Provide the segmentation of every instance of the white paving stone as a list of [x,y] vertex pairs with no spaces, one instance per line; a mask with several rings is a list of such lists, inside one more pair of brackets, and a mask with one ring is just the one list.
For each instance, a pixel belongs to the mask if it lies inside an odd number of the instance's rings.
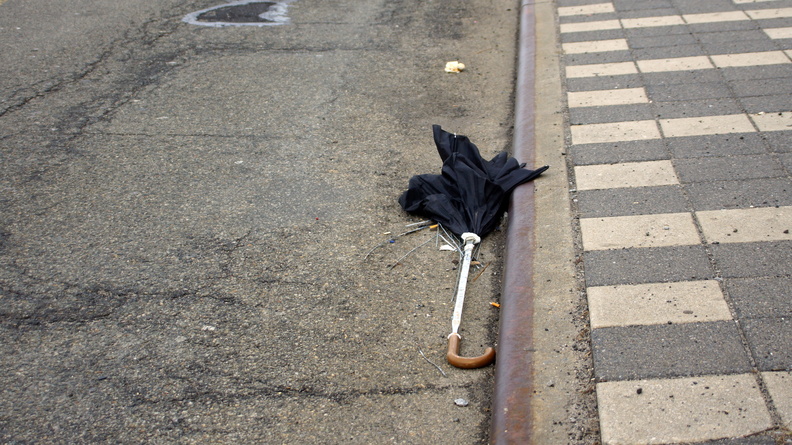
[[608,40],[602,40],[579,42],[562,43],[563,52],[567,54],[579,54],[594,53],[618,51],[624,51],[629,49],[629,47],[626,39],[612,39]]
[[792,429],[792,372],[784,371],[776,372],[764,372],[762,375],[773,403],[781,418],[784,425],[788,429]]
[[615,11],[614,7],[612,3],[598,3],[596,4],[592,4],[579,6],[563,7],[558,7],[558,15],[562,16],[589,15],[606,13],[610,13]]
[[575,92],[571,92],[567,93],[568,104],[570,108],[600,106],[625,105],[634,104],[649,103],[646,93],[645,88],[624,88],[626,89],[604,90],[598,90]]
[[610,382],[600,383],[596,386],[602,438],[603,443],[607,445],[659,444],[701,442],[731,437],[742,437],[772,428],[773,423],[756,380],[749,374],[688,377],[684,378]]
[[656,122],[652,120],[641,121],[623,122],[596,124],[580,125],[575,125],[570,127],[573,144],[603,143],[608,142],[659,139],[661,137]]
[[637,325],[649,325],[714,321],[733,319],[717,281],[711,280],[665,283],[648,283],[644,284],[589,287],[587,291],[589,305],[591,328]]
[[586,190],[631,187],[641,187],[679,184],[673,165],[669,160],[653,161],[615,164],[604,164],[580,166],[575,166],[575,182],[578,190]]
[[671,213],[667,214],[635,215],[627,216],[592,218],[580,218],[580,224],[584,250],[605,250],[627,248],[657,247],[700,244],[699,235],[690,213]]
[[784,207],[766,207],[742,209],[732,209],[705,211],[698,211],[696,214],[707,242],[733,243],[792,240],[792,207],[786,206]]
[[722,134],[752,132],[756,131],[747,115],[740,114],[736,115],[707,116],[687,118],[663,119],[659,121],[665,137],[679,137]]

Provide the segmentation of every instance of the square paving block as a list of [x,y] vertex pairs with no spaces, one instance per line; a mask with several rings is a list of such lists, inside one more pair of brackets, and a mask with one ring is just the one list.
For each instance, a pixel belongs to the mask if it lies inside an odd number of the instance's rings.
[[707,99],[726,98],[731,96],[731,92],[725,82],[712,82],[710,83],[703,83],[672,85],[659,85],[648,87],[647,90],[649,97],[655,102],[683,101],[694,100]]
[[771,112],[782,112],[790,110],[792,107],[792,94],[774,94],[770,95],[749,97],[742,97],[738,100],[749,114],[754,114],[762,112],[766,113]]
[[695,116],[731,115],[741,113],[742,109],[741,105],[735,100],[731,98],[709,98],[711,99],[659,102],[655,104],[655,110],[658,117],[663,119],[676,118],[683,118]]
[[644,187],[680,184],[672,163],[667,160],[652,161],[582,166],[575,166],[575,181],[578,190],[587,190],[613,188]]
[[644,86],[644,82],[639,74],[631,75],[608,76],[594,77],[588,77],[567,79],[566,86],[567,90],[576,92],[583,91],[605,90],[625,88],[639,88]]
[[786,132],[770,132],[762,134],[762,139],[764,139],[772,152],[781,153],[792,153],[792,131],[788,131]]
[[746,208],[752,206],[758,207],[779,205],[784,206],[792,205],[792,181],[788,178],[769,178],[765,179],[755,179],[739,181],[725,181],[694,183],[685,186],[694,208],[698,210],[711,210],[729,208]]
[[673,8],[673,3],[669,0],[614,0],[613,3],[618,12],[640,10],[642,15],[652,15],[657,13],[657,9],[665,8],[669,9]]
[[[766,407],[758,384],[752,374],[689,377],[676,379],[660,379],[599,383],[596,388],[601,424],[602,440],[604,444],[643,444],[700,443],[719,439],[746,436],[771,428],[774,424]],[[725,445],[768,444],[764,439],[747,438],[724,442],[706,442]]]
[[658,47],[653,47],[634,49],[631,51],[636,60],[662,59],[699,56],[703,54],[701,46],[697,44],[690,44],[686,45],[681,45]]
[[580,227],[584,250],[606,250],[638,248],[649,248],[686,245],[695,245],[700,243],[699,235],[691,214],[685,211],[684,213],[636,215],[613,217],[585,218],[580,220]]
[[699,245],[681,246],[590,251],[584,253],[584,261],[586,272],[586,286],[596,286],[620,284],[630,284],[711,279],[713,275],[707,254],[703,246]]
[[628,41],[630,48],[637,49],[663,47],[674,47],[678,46],[691,45],[696,43],[696,38],[692,35],[688,33],[682,34],[668,34],[659,39],[655,36],[646,37],[636,36],[628,37]]
[[749,53],[773,51],[777,49],[777,45],[767,38],[760,40],[743,40],[736,37],[734,41],[730,41],[704,44],[704,49],[705,53],[719,55],[743,53]]
[[782,278],[768,277],[769,278],[743,279],[729,279],[725,280],[726,289],[734,305],[738,318],[787,317],[792,318],[792,278],[786,277]]
[[633,285],[601,286],[587,288],[591,325],[592,329],[636,325],[654,325],[731,320],[732,315],[717,281],[712,280],[687,281],[668,283],[649,283]]
[[742,321],[746,337],[758,367],[760,371],[792,371],[792,333],[792,318],[764,318],[746,319]]
[[586,42],[601,40],[609,40],[621,38],[624,38],[624,32],[619,26],[618,28],[588,32],[576,32],[560,33],[559,35],[561,43]]
[[[736,41],[753,41],[755,40],[770,43],[770,40],[764,32],[758,29],[750,29],[752,30],[697,33],[693,35],[704,45],[727,43],[730,43]],[[773,47],[767,50],[772,50],[777,49]],[[711,53],[709,54],[717,54],[721,52]]]
[[792,171],[792,153],[784,153],[786,154],[782,154],[778,155],[780,160],[785,166],[788,170]]
[[690,158],[710,156],[726,156],[762,153],[766,153],[766,145],[763,135],[753,133],[746,133],[719,135],[708,135],[666,139],[669,148],[676,158]]
[[649,120],[653,119],[654,115],[649,104],[643,104],[599,106],[580,108],[570,108],[569,114],[570,124],[575,125],[593,124],[615,122],[635,119],[636,120]]
[[578,209],[581,217],[599,217],[650,214],[655,213],[676,213],[688,211],[686,199],[680,186],[633,187],[612,189],[588,190],[578,191],[577,197],[578,201]]
[[735,322],[731,321],[713,321],[711,322],[614,327],[594,329],[591,334],[595,376],[600,381],[633,380],[645,378],[665,378],[706,374],[730,374],[750,371],[751,365]]
[[612,143],[577,145],[570,148],[572,159],[575,165],[585,165],[630,162],[669,159],[669,154],[662,140],[657,139],[645,141],[625,141]]
[[714,244],[710,245],[716,263],[724,278],[740,278],[774,276],[785,276],[792,275],[792,241],[738,243],[732,244]]
[[768,389],[773,404],[776,408],[781,418],[784,425],[787,429],[792,429],[792,372],[764,372],[762,376]]
[[[777,94],[792,94],[792,82],[789,82],[789,78],[792,77],[792,64],[787,65],[772,65],[753,67],[723,68],[719,70],[727,80],[732,79],[730,83],[737,97],[761,96],[766,95],[769,90]],[[736,77],[737,73],[743,77]],[[761,79],[763,82],[756,82]],[[736,78],[740,80],[732,80]]]
[[644,73],[643,77],[648,88],[652,85],[667,85],[682,84],[719,82],[723,80],[717,70],[708,69],[703,70],[681,71],[660,72],[650,73]]
[[[632,60],[632,57],[628,51],[622,51],[596,52],[593,51],[588,53],[568,53],[563,56],[563,63],[567,66],[574,66],[601,63],[611,63],[628,62]],[[574,44],[566,44],[570,46]]]
[[745,209],[728,209],[701,211],[695,212],[699,225],[707,243],[742,243],[778,241],[785,242],[792,242],[792,206],[772,207],[757,207]]
[[[645,88],[623,88],[621,89],[615,89],[575,92],[567,92],[568,107],[573,108],[587,108],[586,113],[596,111],[598,107],[643,104],[649,104]],[[623,119],[613,119],[617,121]]]
[[676,170],[682,183],[713,181],[722,180],[726,181],[730,180],[735,181],[747,179],[770,178],[788,176],[782,165],[769,155],[749,155],[745,156],[712,157],[679,159],[673,161]]

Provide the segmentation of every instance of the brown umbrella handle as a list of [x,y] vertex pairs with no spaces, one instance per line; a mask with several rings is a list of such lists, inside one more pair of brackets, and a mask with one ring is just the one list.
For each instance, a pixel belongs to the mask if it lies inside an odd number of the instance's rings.
[[490,347],[486,348],[483,355],[476,357],[463,357],[459,355],[461,336],[455,333],[451,333],[448,338],[449,342],[448,345],[447,360],[449,364],[459,368],[470,369],[483,367],[492,363],[495,358],[495,350]]

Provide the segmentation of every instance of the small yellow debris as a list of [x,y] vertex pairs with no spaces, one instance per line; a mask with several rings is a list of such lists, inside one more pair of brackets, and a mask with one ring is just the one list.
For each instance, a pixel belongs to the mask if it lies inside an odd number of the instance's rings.
[[446,63],[445,67],[445,71],[451,73],[458,73],[464,70],[466,66],[462,63],[458,61],[451,61]]
[[490,302],[491,305],[497,308],[500,308],[500,304],[496,302]]

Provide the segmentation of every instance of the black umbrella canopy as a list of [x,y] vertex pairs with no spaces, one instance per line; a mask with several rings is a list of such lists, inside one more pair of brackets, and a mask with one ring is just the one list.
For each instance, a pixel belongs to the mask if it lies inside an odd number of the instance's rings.
[[504,151],[488,161],[482,158],[478,149],[467,137],[446,132],[438,125],[433,125],[434,140],[443,163],[441,174],[425,174],[413,176],[410,180],[408,189],[400,196],[399,201],[405,211],[433,219],[458,236],[466,232],[474,233],[482,237],[495,229],[507,207],[509,195],[516,186],[532,180],[546,170],[548,166],[533,170],[526,169],[515,159],[510,157]]

